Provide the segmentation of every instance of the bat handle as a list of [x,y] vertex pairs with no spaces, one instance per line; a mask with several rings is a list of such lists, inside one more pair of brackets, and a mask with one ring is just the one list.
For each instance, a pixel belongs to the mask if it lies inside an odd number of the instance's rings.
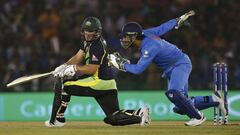
[[63,80],[63,76],[61,79],[62,87],[62,91],[64,87]]

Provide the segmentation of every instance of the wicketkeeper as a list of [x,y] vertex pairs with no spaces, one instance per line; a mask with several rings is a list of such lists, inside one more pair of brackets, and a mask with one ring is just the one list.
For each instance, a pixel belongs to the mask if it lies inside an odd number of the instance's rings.
[[111,54],[109,57],[111,64],[120,70],[131,73],[136,74],[140,74],[152,63],[156,64],[158,68],[162,69],[164,72],[163,76],[168,80],[168,87],[166,93],[165,93],[168,98],[175,106],[172,110],[178,114],[187,115],[191,120],[185,123],[186,126],[197,126],[202,124],[206,119],[206,118],[200,110],[215,106],[220,107],[223,113],[226,114],[226,110],[224,106],[224,102],[222,97],[220,93],[216,92],[211,96],[200,96],[189,98],[188,95],[188,81],[192,68],[192,64],[190,58],[175,45],[161,38],[162,34],[163,35],[175,27],[177,29],[184,24],[189,17],[195,14],[193,10],[175,19],[172,19],[163,24],[159,26],[143,30],[139,24],[135,22],[130,22],[124,25],[120,34],[121,38],[120,39],[122,47],[126,49],[130,48],[130,46],[138,47],[141,52],[141,56],[136,64],[132,64],[127,60],[123,58],[117,53]]

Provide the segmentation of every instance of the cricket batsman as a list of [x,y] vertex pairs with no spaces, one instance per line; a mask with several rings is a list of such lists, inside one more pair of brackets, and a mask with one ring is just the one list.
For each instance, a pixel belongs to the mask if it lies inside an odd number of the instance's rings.
[[133,124],[148,125],[150,122],[150,116],[148,107],[143,107],[137,110],[120,110],[119,105],[117,88],[115,80],[113,79],[113,75],[111,67],[109,67],[108,62],[107,55],[108,57],[107,47],[106,43],[102,36],[102,28],[101,23],[99,19],[95,17],[87,17],[83,22],[81,29],[81,36],[82,42],[79,47],[80,47],[79,51],[70,59],[66,63],[61,65],[54,70],[53,75],[57,78],[54,89],[55,94],[53,102],[52,112],[51,116],[49,120],[45,121],[45,126],[50,127],[61,127],[65,125],[66,121],[64,113],[70,100],[71,96],[86,96],[95,98],[95,99],[102,109],[106,116],[104,120],[105,123],[115,126],[119,126]]

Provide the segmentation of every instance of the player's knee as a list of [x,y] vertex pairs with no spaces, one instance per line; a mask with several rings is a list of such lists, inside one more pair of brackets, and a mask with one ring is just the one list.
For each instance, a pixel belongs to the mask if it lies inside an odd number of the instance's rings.
[[62,97],[62,101],[69,102],[71,98],[71,95],[70,95],[64,91],[61,93]]
[[173,112],[181,115],[185,115],[187,113],[184,112],[179,108],[175,106],[174,108],[173,106]]
[[179,90],[171,89],[166,92],[165,91],[165,95],[169,98],[167,99],[171,100],[179,97],[183,97],[187,98],[187,96],[188,98],[187,93],[184,93],[186,92]]
[[104,118],[104,122],[107,124],[109,124],[113,126],[117,126],[118,124],[119,117],[118,119],[119,115],[119,112],[121,111],[118,111],[114,113],[113,114],[108,116]]
[[169,91],[165,92],[165,94],[168,98],[170,100],[174,99],[174,98],[180,94],[181,93],[177,90],[171,89],[172,90],[167,90]]

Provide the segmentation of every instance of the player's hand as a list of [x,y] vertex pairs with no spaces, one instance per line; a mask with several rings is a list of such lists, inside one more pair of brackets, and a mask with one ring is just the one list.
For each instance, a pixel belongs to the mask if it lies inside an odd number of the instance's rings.
[[119,70],[126,72],[125,68],[124,67],[125,62],[126,63],[130,63],[130,61],[124,58],[117,52],[116,52],[112,54],[110,54],[108,55],[109,65],[118,69]]
[[195,15],[195,11],[193,10],[190,11],[181,16],[177,18],[178,23],[177,24],[175,27],[175,29],[177,29],[186,23],[187,23],[187,19],[191,16]]
[[67,65],[68,64],[63,64],[59,66],[55,68],[55,69],[52,73],[54,77],[58,77],[62,76],[62,72],[66,69]]
[[60,77],[62,77],[66,76],[71,77],[75,75],[77,70],[76,69],[76,65],[68,65],[64,71],[63,71],[61,75],[63,75]]

